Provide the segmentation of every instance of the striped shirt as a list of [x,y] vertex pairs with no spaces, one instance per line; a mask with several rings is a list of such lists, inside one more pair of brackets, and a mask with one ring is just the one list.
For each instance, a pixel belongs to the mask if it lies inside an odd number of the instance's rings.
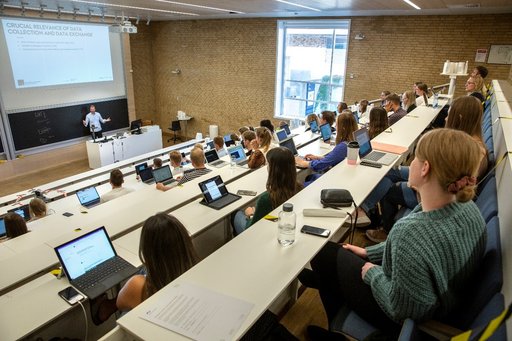
[[210,172],[211,172],[211,170],[207,168],[196,168],[184,171],[183,176],[178,183],[178,185],[181,185],[189,181],[199,177]]

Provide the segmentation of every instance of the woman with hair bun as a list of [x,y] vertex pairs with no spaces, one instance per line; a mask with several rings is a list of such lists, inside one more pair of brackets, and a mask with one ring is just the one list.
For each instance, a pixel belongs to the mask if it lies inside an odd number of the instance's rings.
[[[299,278],[311,279],[310,284],[319,288],[321,298],[330,322],[344,305],[353,310],[360,316],[383,331],[394,336],[400,327],[400,323],[407,318],[420,321],[432,318],[441,319],[446,317],[467,298],[461,288],[470,281],[482,259],[486,243],[485,223],[475,203],[471,200],[475,194],[476,175],[481,159],[480,148],[473,138],[464,132],[444,128],[430,131],[423,136],[418,143],[415,158],[410,166],[409,183],[420,193],[422,201],[409,215],[396,222],[385,242],[365,248],[348,244],[342,245],[330,242],[311,260],[312,272],[304,271]],[[313,339],[321,333],[319,327],[309,327]]]

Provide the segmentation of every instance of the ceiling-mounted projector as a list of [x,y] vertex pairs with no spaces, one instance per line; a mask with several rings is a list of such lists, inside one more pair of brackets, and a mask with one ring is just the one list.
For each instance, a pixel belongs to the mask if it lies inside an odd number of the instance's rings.
[[130,21],[123,21],[123,23],[121,24],[110,26],[110,31],[116,33],[126,33],[133,34],[137,33],[137,27],[133,25],[132,25]]

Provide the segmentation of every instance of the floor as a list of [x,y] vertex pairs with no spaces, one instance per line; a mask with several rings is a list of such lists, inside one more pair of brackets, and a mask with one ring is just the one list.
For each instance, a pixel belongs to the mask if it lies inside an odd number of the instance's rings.
[[[327,328],[327,320],[317,290],[306,288],[302,293],[296,302],[282,317],[281,322],[286,328],[300,340],[308,340],[306,333],[307,326],[312,324]],[[89,170],[87,159],[82,162],[78,162],[61,165],[34,173],[21,175],[13,179],[6,181],[0,181],[0,196],[2,196],[20,191],[76,174]],[[354,245],[364,246],[373,244],[365,237],[364,231],[357,230],[354,237]],[[164,135],[164,146],[168,146],[173,143],[168,143]]]

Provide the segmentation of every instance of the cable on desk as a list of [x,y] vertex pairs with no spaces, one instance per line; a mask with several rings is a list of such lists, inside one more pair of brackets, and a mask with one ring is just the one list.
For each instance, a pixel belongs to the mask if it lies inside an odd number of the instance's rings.
[[88,337],[88,319],[87,314],[85,308],[80,300],[78,302],[81,307],[84,314],[85,328],[85,335],[84,340],[87,341]]

